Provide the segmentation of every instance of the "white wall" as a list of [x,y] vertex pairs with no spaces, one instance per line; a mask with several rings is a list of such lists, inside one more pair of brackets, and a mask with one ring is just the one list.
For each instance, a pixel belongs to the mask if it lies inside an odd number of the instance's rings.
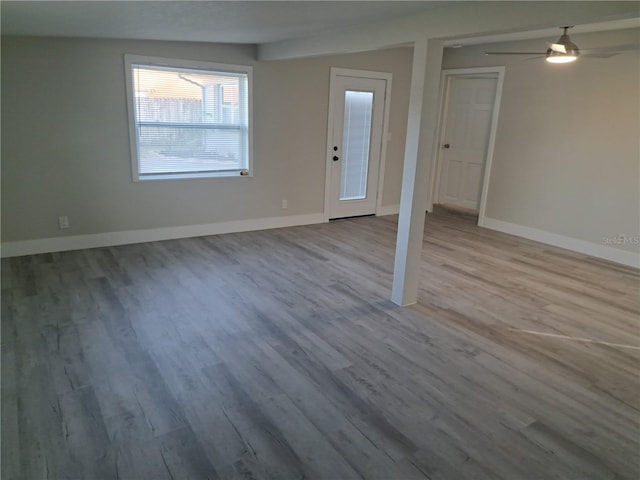
[[[322,214],[330,66],[392,72],[393,84],[390,124],[393,140],[388,145],[383,206],[399,204],[412,53],[408,47],[369,53],[277,62],[255,62],[254,47],[189,43],[9,37],[2,38],[2,243],[9,242],[146,229],[157,229],[288,216],[304,216]],[[254,65],[254,177],[132,182],[124,81],[124,53]],[[59,215],[68,215],[72,228],[59,231],[57,221]],[[281,209],[281,199],[288,199],[288,210]]]
[[[546,39],[445,50],[443,69],[495,65],[507,65],[486,209],[487,225],[502,229],[515,228],[514,232],[544,240],[558,240],[581,251],[606,255],[608,248],[629,252],[639,252],[640,218],[640,95],[640,57],[636,50],[605,59],[581,58],[571,65],[549,65],[542,59],[530,60],[525,57],[488,57],[483,55],[484,50],[541,51],[546,50]],[[638,43],[640,30],[625,30],[570,36],[583,49],[602,46]],[[621,234],[636,239],[624,244],[607,243],[607,239]],[[632,257],[619,254],[621,259]]]

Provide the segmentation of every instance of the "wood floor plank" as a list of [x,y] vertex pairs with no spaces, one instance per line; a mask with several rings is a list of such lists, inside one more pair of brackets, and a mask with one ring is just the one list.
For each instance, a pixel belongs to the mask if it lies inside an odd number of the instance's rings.
[[113,452],[104,422],[94,390],[91,386],[87,386],[58,396],[59,408],[59,414],[61,421],[61,427],[65,443],[65,451],[61,454],[62,459],[69,456],[74,458],[79,464],[84,477],[91,478],[112,478],[116,475],[113,460]]
[[259,461],[269,478],[284,478],[301,479],[306,477],[308,473],[302,460],[280,429],[265,412],[258,402],[249,396],[242,385],[224,365],[221,364],[206,368],[205,374],[211,381],[219,395],[217,401],[223,405],[223,409],[231,422],[250,447],[253,454]]
[[181,478],[197,480],[218,480],[220,477],[206,455],[200,443],[191,429],[187,427],[170,432],[159,437],[161,458],[166,469],[172,479],[177,479]]
[[14,347],[3,345],[1,356],[2,395],[1,412],[1,433],[0,442],[2,446],[1,455],[2,474],[6,479],[19,478],[21,475],[19,443],[15,440],[19,438],[18,419],[18,393],[16,379],[16,368]]

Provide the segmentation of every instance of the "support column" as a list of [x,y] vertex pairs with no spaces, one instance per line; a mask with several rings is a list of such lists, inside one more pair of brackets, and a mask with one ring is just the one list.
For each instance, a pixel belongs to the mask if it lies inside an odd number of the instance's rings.
[[433,156],[438,117],[438,101],[443,49],[442,41],[423,38],[416,40],[414,47],[410,97],[401,197],[391,300],[398,305],[405,306],[416,303],[418,290],[425,217],[428,195],[431,185],[429,185],[430,171],[434,160]]

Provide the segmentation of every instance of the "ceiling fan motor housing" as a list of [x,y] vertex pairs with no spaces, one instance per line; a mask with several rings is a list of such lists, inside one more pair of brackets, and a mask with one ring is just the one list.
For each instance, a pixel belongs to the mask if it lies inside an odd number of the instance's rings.
[[570,40],[569,36],[566,33],[562,35],[557,43],[564,45],[567,54],[578,56],[579,54],[579,50],[577,45]]

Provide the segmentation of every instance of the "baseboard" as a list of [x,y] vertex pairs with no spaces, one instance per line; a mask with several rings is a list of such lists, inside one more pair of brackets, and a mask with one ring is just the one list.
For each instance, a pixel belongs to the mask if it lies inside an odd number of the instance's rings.
[[376,216],[381,216],[397,214],[399,213],[400,205],[397,204],[393,205],[381,206],[376,213]]
[[9,257],[110,246],[193,237],[229,233],[270,229],[312,224],[323,223],[323,213],[286,216],[215,223],[139,230],[59,237],[9,242],[3,242],[0,247],[0,256]]
[[601,245],[533,228],[489,218],[485,217],[480,226],[490,229],[533,240],[546,244],[562,248],[618,263],[636,268],[640,268],[640,253],[631,252],[618,249],[605,245]]

